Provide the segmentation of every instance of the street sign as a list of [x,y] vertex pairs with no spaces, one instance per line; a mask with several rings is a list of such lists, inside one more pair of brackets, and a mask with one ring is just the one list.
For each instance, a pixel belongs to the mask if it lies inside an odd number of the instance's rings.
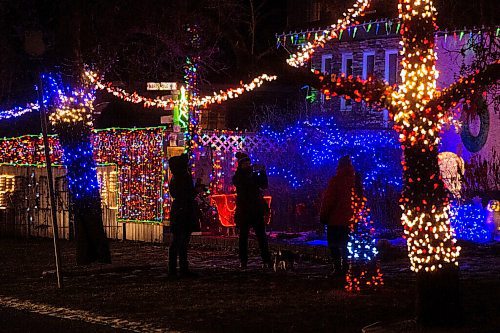
[[163,116],[160,118],[161,124],[169,124],[173,123],[173,116],[169,115],[170,116]]
[[175,82],[147,82],[147,90],[150,91],[166,91],[177,90],[177,83]]

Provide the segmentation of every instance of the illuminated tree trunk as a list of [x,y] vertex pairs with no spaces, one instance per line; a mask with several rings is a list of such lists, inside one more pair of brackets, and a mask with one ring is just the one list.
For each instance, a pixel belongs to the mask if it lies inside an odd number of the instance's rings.
[[431,0],[400,0],[399,9],[402,28],[403,59],[402,64],[402,84],[393,103],[398,111],[395,117],[396,124],[404,152],[404,187],[401,203],[411,269],[417,273],[417,317],[422,324],[450,324],[455,318],[454,314],[458,313],[458,264],[456,260],[460,249],[456,247],[453,233],[450,226],[448,198],[440,175],[438,163],[438,147],[442,115],[440,111],[426,106],[436,93],[436,79],[438,74],[435,68],[436,57],[434,48],[435,10]]
[[77,264],[83,265],[98,261],[104,263],[111,263],[108,241],[103,227],[101,201],[97,177],[96,166],[93,156],[92,144],[90,138],[90,129],[78,126],[74,126],[72,131],[66,131],[64,127],[57,126],[60,142],[63,149],[63,159],[67,172],[69,184],[72,208],[72,212],[74,216],[75,232],[77,247],[76,258]]
[[94,92],[83,89],[74,89],[65,88],[61,79],[48,76],[44,100],[50,101],[53,106],[53,110],[49,116],[49,120],[57,132],[63,151],[63,163],[66,168],[71,201],[71,206],[74,217],[77,248],[76,258],[77,264],[88,264],[96,261],[106,263],[111,262],[108,241],[103,227],[101,201],[95,161],[93,157],[93,147],[91,142],[92,126],[92,105],[94,98]]

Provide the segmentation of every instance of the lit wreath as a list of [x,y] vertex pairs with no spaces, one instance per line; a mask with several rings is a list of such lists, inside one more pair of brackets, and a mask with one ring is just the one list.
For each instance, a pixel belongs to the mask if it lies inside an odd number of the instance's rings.
[[490,123],[489,114],[488,110],[487,105],[483,98],[481,98],[476,101],[478,102],[473,102],[468,106],[464,104],[464,109],[466,108],[469,114],[475,115],[476,113],[479,118],[480,127],[478,135],[476,136],[473,135],[470,130],[470,122],[471,118],[467,117],[463,122],[462,130],[461,134],[461,138],[464,145],[469,152],[475,153],[479,151],[483,148],[486,143],[489,131]]

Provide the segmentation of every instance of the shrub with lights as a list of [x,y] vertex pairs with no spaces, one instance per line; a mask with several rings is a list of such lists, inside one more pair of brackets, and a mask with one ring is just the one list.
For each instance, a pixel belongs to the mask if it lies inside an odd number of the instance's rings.
[[458,239],[478,243],[482,243],[490,241],[492,238],[492,233],[487,224],[487,213],[485,209],[479,205],[471,204],[465,204],[458,206],[452,206],[450,215],[451,217],[450,221],[453,228]]
[[[394,212],[398,210],[396,202],[402,181],[401,154],[396,133],[391,130],[342,130],[333,121],[326,117],[318,117],[305,121],[299,121],[281,131],[275,130],[265,125],[257,135],[264,141],[269,141],[277,148],[272,152],[265,151],[252,153],[252,158],[258,163],[266,165],[271,180],[270,185],[273,192],[278,193],[286,191],[295,196],[297,201],[303,200],[306,205],[314,210],[311,214],[318,212],[312,207],[321,194],[337,166],[338,160],[345,155],[350,155],[356,170],[363,174],[363,183],[368,199],[377,208],[374,216],[374,222],[391,228],[397,225],[398,216],[392,217],[386,208],[393,204]],[[392,203],[385,202],[388,198],[392,198]],[[310,222],[314,222],[311,217]]]

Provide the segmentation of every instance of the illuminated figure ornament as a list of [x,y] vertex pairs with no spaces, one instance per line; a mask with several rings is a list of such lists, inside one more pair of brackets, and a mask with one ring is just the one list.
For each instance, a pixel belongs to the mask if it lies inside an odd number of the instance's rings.
[[500,241],[500,201],[498,200],[491,200],[488,204],[487,208],[488,214],[488,219],[487,217],[488,224],[492,226],[493,229],[494,227],[494,236],[495,240]]
[[440,171],[441,176],[446,187],[455,198],[459,199],[461,195],[462,183],[465,167],[464,160],[453,152],[441,152],[438,156],[438,160]]
[[[219,194],[210,196],[212,203],[216,206],[219,216],[219,220],[224,227],[232,227],[236,226],[234,219],[234,216],[236,208],[236,194]],[[272,196],[264,196],[264,200],[265,200],[269,208],[271,207]],[[270,214],[266,216],[266,223],[269,224],[271,219],[270,220]]]

